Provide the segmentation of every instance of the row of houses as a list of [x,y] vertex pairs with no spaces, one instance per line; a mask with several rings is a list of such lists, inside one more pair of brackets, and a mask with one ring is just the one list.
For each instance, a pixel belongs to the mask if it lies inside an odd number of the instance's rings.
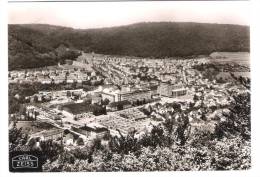
[[96,73],[93,69],[86,71],[84,68],[84,70],[77,68],[73,68],[75,69],[61,69],[45,70],[25,71],[27,70],[19,71],[10,71],[8,77],[9,75],[9,82],[12,83],[18,83],[35,82],[39,82],[43,84],[48,84],[55,83],[53,84],[68,83],[81,83],[85,81],[94,80],[98,80],[98,81],[102,79],[102,77]]

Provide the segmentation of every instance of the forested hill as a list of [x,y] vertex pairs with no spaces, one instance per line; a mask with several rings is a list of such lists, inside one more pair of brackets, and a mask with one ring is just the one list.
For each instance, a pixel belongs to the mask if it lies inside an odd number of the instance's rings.
[[116,55],[124,55],[146,57],[172,57],[177,56],[181,57],[193,55],[207,55],[215,51],[249,51],[250,46],[249,37],[249,26],[218,24],[194,23],[158,22],[150,22],[148,23],[139,23],[131,25],[108,28],[92,29],[77,29],[40,24],[13,25],[9,25],[9,70],[16,69],[38,67],[55,64],[66,59],[74,59],[78,54],[75,50],[82,50],[88,52]]

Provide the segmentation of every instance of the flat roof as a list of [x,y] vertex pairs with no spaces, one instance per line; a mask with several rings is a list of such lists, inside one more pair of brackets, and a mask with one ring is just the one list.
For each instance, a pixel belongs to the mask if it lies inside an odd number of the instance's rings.
[[124,101],[113,102],[109,104],[109,106],[113,106],[124,105],[131,105],[131,102],[127,100],[122,100]]
[[80,114],[82,113],[93,112],[94,110],[103,109],[99,106],[95,105],[84,102],[82,103],[75,103],[67,104],[62,106],[63,110],[65,110],[73,114]]

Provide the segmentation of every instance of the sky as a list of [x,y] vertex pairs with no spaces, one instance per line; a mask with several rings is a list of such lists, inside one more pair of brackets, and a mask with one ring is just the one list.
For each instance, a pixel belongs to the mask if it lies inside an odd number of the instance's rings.
[[183,22],[192,22],[213,23],[230,24],[249,25],[250,13],[248,1],[231,1],[227,2],[221,1],[216,2],[216,1],[207,2],[203,1],[195,2],[187,2],[167,1],[161,2],[152,1],[148,2],[80,2],[82,3],[74,2],[57,2],[11,3],[8,4],[8,24],[18,24],[37,23],[71,27],[79,29],[107,27],[126,25],[141,22],[156,22],[160,21]]

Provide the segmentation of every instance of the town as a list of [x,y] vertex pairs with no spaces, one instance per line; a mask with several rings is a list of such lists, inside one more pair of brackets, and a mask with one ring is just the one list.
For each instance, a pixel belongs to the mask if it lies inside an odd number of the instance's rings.
[[[8,81],[8,93],[2,92],[8,99],[8,143],[9,173],[43,172],[154,172],[167,175],[169,171],[177,175],[185,171],[195,172],[200,171],[242,172],[252,176],[256,170],[254,153],[255,145],[254,130],[254,104],[256,95],[250,96],[254,90],[252,61],[258,60],[253,55],[250,17],[250,4],[246,2],[237,3],[187,2],[169,1],[165,2],[153,1],[145,2],[75,2],[49,3],[43,2],[31,3],[8,3],[8,20],[6,26],[8,49],[3,56],[8,55],[8,70],[3,81]],[[251,98],[253,106],[251,110]]]
[[[197,68],[211,63],[210,57],[201,57],[185,59],[154,59],[131,57],[113,56],[91,53],[83,53],[74,61],[67,59],[65,63],[43,68],[12,71],[9,72],[9,84],[38,84],[43,85],[47,88],[62,85],[61,89],[38,90],[38,92],[24,97],[19,112],[10,114],[10,128],[14,123],[18,128],[23,127],[23,131],[29,134],[31,139],[46,140],[51,139],[55,141],[61,141],[68,148],[85,145],[97,138],[103,139],[108,134],[112,136],[127,135],[130,131],[135,130],[137,138],[150,131],[153,126],[159,125],[168,118],[174,117],[176,119],[181,115],[173,113],[178,109],[187,115],[193,129],[200,127],[204,124],[209,128],[214,129],[215,123],[224,118],[223,114],[229,114],[228,106],[233,102],[229,92],[236,92],[243,93],[249,91],[242,85],[235,84],[232,82],[219,82],[218,80],[206,78]],[[248,67],[238,65],[239,69],[244,68],[245,72],[249,71]],[[21,96],[17,93],[14,97],[19,100]]]

